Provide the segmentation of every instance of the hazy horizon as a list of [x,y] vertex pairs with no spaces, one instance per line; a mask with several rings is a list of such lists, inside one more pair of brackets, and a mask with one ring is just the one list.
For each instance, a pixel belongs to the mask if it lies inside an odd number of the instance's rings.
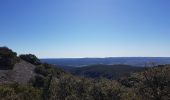
[[170,57],[67,57],[59,58],[55,57],[57,58],[39,58],[42,59],[96,59],[94,58],[99,59],[102,58],[100,59],[111,58],[170,58]]
[[48,1],[44,0],[1,0],[0,3],[0,46],[6,46],[12,49],[20,54],[25,54],[30,53],[34,54],[40,58],[87,58],[120,57],[170,57],[170,45],[169,47],[170,39],[170,1],[168,0],[110,0],[64,0],[60,1],[56,0],[52,0]]

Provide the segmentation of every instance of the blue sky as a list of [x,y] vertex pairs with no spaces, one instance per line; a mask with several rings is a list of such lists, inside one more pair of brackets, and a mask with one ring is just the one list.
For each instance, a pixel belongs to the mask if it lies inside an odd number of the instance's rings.
[[41,58],[46,58],[89,57],[138,57],[142,56],[153,57],[169,57],[170,55],[170,0],[0,0],[0,46],[7,46],[20,54],[25,53],[32,53],[36,55]]

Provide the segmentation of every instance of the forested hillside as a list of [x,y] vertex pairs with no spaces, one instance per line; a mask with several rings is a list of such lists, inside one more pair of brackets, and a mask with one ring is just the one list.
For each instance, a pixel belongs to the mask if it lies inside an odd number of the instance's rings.
[[86,66],[78,68],[74,68],[70,70],[69,71],[74,75],[79,76],[83,76],[89,78],[96,78],[94,79],[102,78],[113,79],[117,79],[121,77],[130,75],[132,72],[136,72],[141,71],[145,69],[144,67],[136,67],[128,65],[105,65],[99,64],[101,65],[96,65]]
[[[89,79],[87,78],[74,76],[52,65],[40,62],[40,60],[35,56],[30,54],[26,55],[22,55],[18,57],[15,52],[3,46],[0,50],[0,63],[0,69],[1,67],[0,76],[0,96],[1,100],[170,100],[170,65],[165,65],[155,66],[151,68],[146,69],[139,72],[132,73],[125,77],[120,78],[117,80],[111,80],[103,78],[99,79]],[[23,76],[29,81],[22,81]],[[7,77],[10,73],[13,78]],[[19,80],[13,80],[17,78]],[[25,77],[26,75],[30,77]],[[23,72],[28,71],[25,73]]]

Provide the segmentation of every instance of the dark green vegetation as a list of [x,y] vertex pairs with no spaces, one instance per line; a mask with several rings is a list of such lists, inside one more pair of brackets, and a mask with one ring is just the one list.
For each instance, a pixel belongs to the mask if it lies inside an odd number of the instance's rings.
[[12,69],[13,67],[17,62],[18,61],[16,56],[18,55],[10,49],[9,49],[6,47],[0,47],[0,69]]
[[[156,67],[146,69],[142,71],[138,72],[132,73],[117,80],[102,79],[89,79],[81,77],[77,77],[65,72],[58,68],[48,64],[40,63],[42,62],[36,63],[39,59],[32,55],[22,55],[25,57],[21,59],[22,58],[16,57],[19,61],[15,63],[10,65],[10,66],[14,65],[12,69],[8,69],[8,73],[9,72],[15,69],[16,71],[16,67],[22,69],[19,71],[27,71],[24,69],[28,69],[28,67],[32,67],[28,71],[34,71],[30,73],[27,72],[27,76],[33,76],[31,77],[25,77],[23,72],[23,76],[26,78],[30,78],[29,82],[25,83],[19,82],[23,80],[16,80],[15,82],[11,81],[6,83],[3,81],[8,79],[3,76],[0,79],[0,99],[3,100],[170,100],[170,65],[154,66]],[[17,63],[23,63],[18,65],[25,65],[18,67]],[[4,59],[2,55],[0,59]],[[13,59],[13,56],[8,57]],[[4,51],[1,53],[5,54]],[[7,49],[7,53],[8,51],[10,49]],[[10,61],[9,59],[5,61]],[[130,71],[127,68],[126,70]]]
[[28,55],[20,55],[19,57],[24,60],[32,64],[36,65],[40,65],[41,63],[39,59],[34,55],[30,54],[26,54]]
[[90,78],[103,78],[101,77],[105,78],[112,79],[117,79],[121,77],[130,75],[130,73],[134,72],[141,71],[145,68],[141,67],[135,67],[127,65],[103,65],[99,64],[101,65],[93,65],[84,67],[76,68],[71,69],[70,71],[73,75],[82,76]]
[[43,98],[41,97],[42,91],[39,89],[37,89],[31,86],[25,86],[20,84],[20,85],[15,83],[15,84],[4,85],[0,85],[0,99],[3,100],[40,100]]
[[55,76],[52,80],[50,91],[51,96],[52,100],[56,100],[54,99],[61,100],[65,99],[72,100],[169,100],[170,98],[170,72],[169,74],[170,69],[170,65],[163,65],[162,67],[158,67],[150,68],[140,72],[134,73],[129,76],[120,79],[116,81],[112,80],[105,79],[101,79],[97,80],[75,77],[68,75],[63,76],[60,78],[55,78]]

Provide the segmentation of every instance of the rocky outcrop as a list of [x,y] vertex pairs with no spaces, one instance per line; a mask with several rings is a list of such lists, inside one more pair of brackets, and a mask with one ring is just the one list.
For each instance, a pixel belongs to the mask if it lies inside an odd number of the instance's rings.
[[32,78],[35,76],[34,70],[36,66],[27,62],[23,60],[22,59],[19,63],[15,64],[12,70],[0,70],[0,83],[12,83],[16,82],[20,84],[27,84],[30,80]]

